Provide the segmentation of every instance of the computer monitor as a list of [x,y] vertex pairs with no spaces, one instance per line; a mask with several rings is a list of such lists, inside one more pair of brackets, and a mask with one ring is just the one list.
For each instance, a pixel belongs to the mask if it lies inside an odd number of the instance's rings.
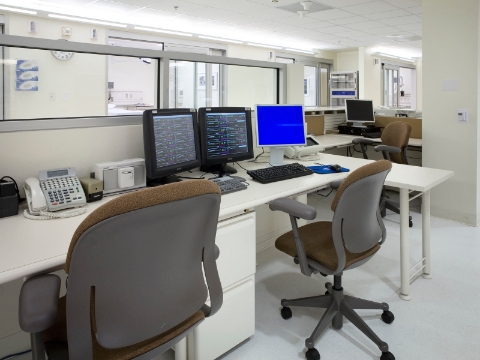
[[303,146],[307,145],[306,134],[306,128],[304,110],[303,105],[255,105],[257,136],[257,147],[270,147],[270,165],[275,166],[283,164],[284,151],[285,147],[292,146]]
[[372,100],[366,100],[348,99],[345,101],[346,121],[349,122],[354,122],[353,126],[362,126],[363,123],[375,123],[373,104]]
[[238,171],[234,168],[226,164],[229,163],[254,158],[253,149],[251,118],[251,112],[250,108],[240,107],[211,107],[198,109],[198,117],[202,158],[202,166],[200,170],[217,174],[220,176],[227,174],[233,174]]
[[145,160],[147,175],[147,186],[153,186],[180,181],[178,177],[172,175],[201,166],[201,162],[196,111],[195,109],[159,109],[155,110],[146,110],[143,114],[143,130],[144,138]]

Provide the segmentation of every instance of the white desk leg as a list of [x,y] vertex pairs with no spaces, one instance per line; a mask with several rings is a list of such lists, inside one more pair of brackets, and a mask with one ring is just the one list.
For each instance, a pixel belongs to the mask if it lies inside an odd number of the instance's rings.
[[182,340],[175,345],[175,360],[187,360],[187,340],[185,336]]
[[[300,195],[293,198],[300,203],[307,204],[307,198],[308,200],[307,194],[302,194],[304,195]],[[299,227],[307,224],[307,221],[302,219],[298,219],[297,222],[297,223]]]
[[422,247],[424,262],[424,267],[422,276],[426,279],[431,279],[431,264],[430,241],[430,190],[424,192],[422,200]]
[[408,189],[401,188],[400,191],[400,257],[401,277],[401,281],[400,298],[407,301],[411,300],[410,293],[409,270],[410,269],[409,262],[409,194]]

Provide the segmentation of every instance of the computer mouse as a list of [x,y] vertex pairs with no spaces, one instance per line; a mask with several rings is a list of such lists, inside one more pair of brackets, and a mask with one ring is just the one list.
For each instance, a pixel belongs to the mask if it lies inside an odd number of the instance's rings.
[[342,167],[340,165],[336,164],[333,164],[329,166],[330,169],[336,172],[340,172],[342,171]]

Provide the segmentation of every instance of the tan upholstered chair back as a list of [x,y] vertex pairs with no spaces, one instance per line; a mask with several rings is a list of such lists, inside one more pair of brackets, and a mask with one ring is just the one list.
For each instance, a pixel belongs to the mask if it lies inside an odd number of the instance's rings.
[[[221,193],[217,185],[208,180],[194,180],[156,187],[127,194],[111,200],[94,211],[80,224],[72,239],[65,268],[69,275],[67,302],[67,326],[69,353],[75,355],[75,359],[92,359],[92,329],[96,329],[95,337],[101,346],[108,349],[120,348],[139,343],[171,329],[200,310],[204,305],[210,291],[221,291],[214,255],[216,229],[218,220]],[[95,323],[91,325],[92,310]],[[208,286],[204,283],[204,272]]]
[[385,145],[397,147],[401,149],[401,153],[390,153],[391,161],[397,163],[402,164],[406,164],[409,162],[405,158],[405,147],[408,146],[408,143],[412,129],[411,125],[405,122],[399,121],[394,121],[396,122],[389,123],[384,129],[381,136],[382,143]]

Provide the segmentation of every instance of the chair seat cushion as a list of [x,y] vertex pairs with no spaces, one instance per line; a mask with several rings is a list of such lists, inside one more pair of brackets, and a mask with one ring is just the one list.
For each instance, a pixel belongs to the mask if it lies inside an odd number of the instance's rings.
[[[332,231],[332,222],[324,222],[316,222],[308,224],[299,228],[300,237],[303,241],[304,246],[307,257],[321,264],[334,272],[338,266],[338,260],[334,246]],[[275,245],[277,249],[293,257],[297,257],[293,231],[291,231],[277,238]],[[380,249],[380,245],[376,244],[373,248],[361,253],[351,253],[345,247],[346,259],[345,269],[357,262],[365,259],[371,256]]]
[[[134,345],[116,349],[105,349],[97,342],[95,337],[92,335],[93,349],[93,360],[129,360],[146,353],[168,342],[200,321],[204,320],[205,316],[203,312],[199,310],[184,321],[171,329],[154,337]],[[52,350],[58,348],[60,343],[67,343],[66,308],[66,298],[64,295],[59,302],[59,312],[55,324],[49,329],[44,332],[44,339],[47,355],[49,351],[48,344],[50,341]]]

